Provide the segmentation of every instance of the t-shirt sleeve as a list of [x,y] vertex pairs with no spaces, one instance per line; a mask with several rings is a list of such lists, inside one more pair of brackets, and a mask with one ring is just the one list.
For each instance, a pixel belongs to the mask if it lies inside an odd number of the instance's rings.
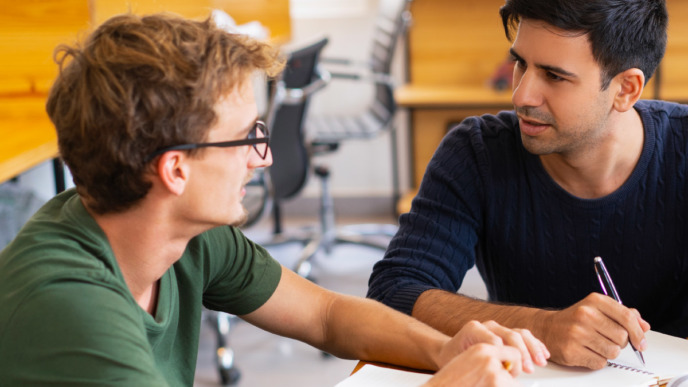
[[232,227],[222,227],[211,230],[204,235],[209,248],[205,258],[207,267],[203,303],[205,307],[214,310],[218,310],[237,315],[247,314],[259,308],[270,298],[276,289],[281,276],[281,265],[271,257],[269,253],[262,247],[245,237],[239,229]]
[[12,351],[1,351],[0,368],[3,384],[28,386],[33,385],[78,386],[167,386],[166,382],[156,369],[154,359],[146,337],[142,322],[132,306],[132,302],[113,289],[84,282],[62,281],[43,286],[28,295],[13,314],[4,332],[0,333],[0,345]]

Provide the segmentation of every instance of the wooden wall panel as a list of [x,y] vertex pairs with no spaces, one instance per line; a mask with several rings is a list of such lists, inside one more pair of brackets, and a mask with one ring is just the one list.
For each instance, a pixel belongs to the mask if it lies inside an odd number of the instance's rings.
[[83,0],[24,0],[20,1],[5,2],[0,13],[0,75],[0,95],[37,92],[45,92],[58,72],[53,60],[53,53],[56,46],[61,43],[74,43],[79,31],[87,30],[89,23],[88,1]]
[[510,43],[505,37],[498,12],[499,7],[503,4],[503,0],[415,0],[411,7],[413,23],[409,31],[410,73],[410,81],[414,84],[423,84],[446,85],[457,84],[475,86],[481,86],[485,84],[498,66],[507,58]]
[[97,25],[114,15],[129,12],[141,14],[160,12],[170,12],[194,19],[204,19],[208,17],[213,9],[221,9],[228,13],[239,24],[257,20],[269,29],[271,40],[280,41],[285,41],[289,39],[291,32],[291,26],[288,0],[91,0],[93,22]]

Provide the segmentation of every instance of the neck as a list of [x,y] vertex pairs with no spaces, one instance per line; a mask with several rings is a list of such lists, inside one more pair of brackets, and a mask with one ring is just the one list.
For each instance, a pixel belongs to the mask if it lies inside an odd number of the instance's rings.
[[642,122],[639,115],[634,108],[622,113],[614,123],[612,129],[608,131],[606,136],[582,151],[564,154],[556,153],[540,156],[543,166],[550,176],[563,188],[572,195],[586,199],[594,199],[606,196],[617,190],[629,177],[633,171],[641,155],[644,142],[644,134]]
[[157,303],[158,285],[159,280],[170,267],[180,258],[193,235],[183,233],[179,231],[190,229],[175,222],[172,216],[165,216],[166,212],[160,210],[159,205],[151,208],[150,200],[143,199],[147,202],[120,213],[99,215],[88,210],[106,235],[129,290],[141,307],[149,313],[153,314]]

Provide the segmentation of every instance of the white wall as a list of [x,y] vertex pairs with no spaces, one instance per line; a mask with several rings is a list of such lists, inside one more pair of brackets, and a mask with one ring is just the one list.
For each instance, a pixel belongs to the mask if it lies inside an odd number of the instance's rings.
[[[343,144],[337,152],[326,156],[318,157],[314,163],[326,163],[332,171],[331,185],[334,197],[390,197],[392,190],[390,141],[389,134],[385,134],[371,141],[350,141]],[[337,11],[337,15],[314,15],[312,5],[307,8],[310,12],[299,11],[297,6],[293,15],[292,28],[293,46],[323,36],[329,36],[329,42],[324,52],[324,56],[350,58],[365,61],[368,57],[373,23],[377,12],[378,0],[357,0],[350,3],[349,11],[345,12]],[[346,114],[362,110],[372,97],[372,87],[345,81],[335,81],[314,97],[310,109],[310,114]],[[40,197],[46,199],[54,195],[54,187],[51,162],[47,162],[28,171],[20,177],[20,184],[35,190]],[[405,160],[400,167],[403,188],[408,185],[409,158],[407,154],[406,133],[404,111],[397,116],[397,126],[399,141],[400,160]],[[402,45],[397,56],[394,74],[401,84],[403,79]],[[314,177],[302,195],[309,197],[317,197],[319,192],[317,181]],[[73,186],[70,175],[67,175],[68,186]],[[304,4],[309,0],[297,0]]]
[[[55,195],[55,181],[53,171],[53,166],[52,161],[48,161],[28,170],[19,177],[18,182],[20,186],[28,188],[34,191],[41,200],[46,201]],[[67,169],[65,172],[66,187],[68,188],[73,187],[72,178]]]

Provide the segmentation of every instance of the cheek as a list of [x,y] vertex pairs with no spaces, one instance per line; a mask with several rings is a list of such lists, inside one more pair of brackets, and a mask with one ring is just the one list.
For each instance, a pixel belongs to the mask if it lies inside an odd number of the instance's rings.
[[513,76],[512,83],[512,89],[516,88],[519,85],[524,73],[520,66],[517,64],[515,64],[512,76]]

